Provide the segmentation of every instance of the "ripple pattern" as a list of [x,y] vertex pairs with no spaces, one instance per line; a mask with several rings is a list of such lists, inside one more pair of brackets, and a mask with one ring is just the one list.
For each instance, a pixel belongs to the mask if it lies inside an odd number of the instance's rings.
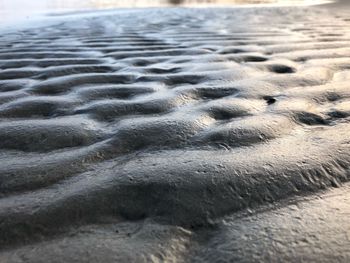
[[[64,254],[64,262],[75,262],[77,256],[81,262],[91,262],[102,256],[109,262],[114,260],[131,261],[171,260],[184,261],[189,255],[213,262],[207,253],[194,254],[193,236],[197,233],[194,229],[209,225],[223,217],[269,204],[281,204],[289,198],[311,194],[332,187],[338,187],[350,179],[350,58],[349,21],[320,9],[308,7],[275,8],[214,9],[155,9],[123,12],[107,15],[85,17],[53,26],[25,29],[19,32],[3,34],[0,38],[0,228],[0,262],[58,262],[56,256]],[[73,249],[65,253],[65,245],[76,247],[83,242],[78,253]],[[321,22],[316,18],[321,15],[325,18]],[[88,250],[96,254],[83,255]],[[40,247],[38,254],[32,252]]]

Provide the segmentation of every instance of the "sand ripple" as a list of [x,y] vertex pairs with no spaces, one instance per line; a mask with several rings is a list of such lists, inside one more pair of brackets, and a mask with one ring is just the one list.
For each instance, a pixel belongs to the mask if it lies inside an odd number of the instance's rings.
[[[224,259],[243,260],[248,256],[234,252],[226,255],[217,242],[221,237],[245,253],[253,255],[234,240],[245,233],[251,238],[251,231],[245,231],[243,224],[254,224],[248,219],[229,219],[228,225],[220,221],[223,217],[272,204],[277,207],[293,197],[302,196],[332,187],[338,187],[349,180],[350,150],[350,90],[348,86],[350,62],[349,21],[327,14],[323,9],[283,8],[209,10],[177,9],[156,9],[106,16],[82,18],[73,23],[63,22],[56,26],[29,29],[0,36],[0,245],[6,248],[0,255],[0,262],[72,262],[77,259],[84,262],[105,258],[104,262],[156,260],[185,261],[187,257],[214,262],[210,252],[199,249],[206,247]],[[289,215],[281,216],[272,212],[259,215],[257,229],[269,226],[269,217],[279,224],[284,219],[289,220]],[[205,235],[201,226],[213,225],[216,221],[228,232],[218,230],[210,243],[201,243]],[[305,205],[305,220],[309,220],[310,205]],[[325,17],[321,23],[317,18],[321,14]]]

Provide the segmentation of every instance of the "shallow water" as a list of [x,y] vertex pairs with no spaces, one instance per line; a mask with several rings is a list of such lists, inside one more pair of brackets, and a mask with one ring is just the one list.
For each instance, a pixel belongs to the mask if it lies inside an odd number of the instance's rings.
[[247,6],[252,5],[256,5],[260,6],[267,5],[311,5],[329,2],[324,0],[87,0],[83,1],[73,0],[38,0],[34,1],[20,0],[0,0],[0,27],[20,25],[40,16],[50,13],[58,13],[74,11],[99,10],[103,9],[122,8],[149,7],[161,7],[184,6],[195,7],[218,6],[238,6],[243,5]]
[[144,7],[170,5],[204,5],[208,4],[219,5],[230,5],[253,4],[289,4],[287,5],[295,4],[314,4],[320,2],[319,0],[248,0],[87,0],[83,1],[71,0],[70,1],[64,0],[38,0],[34,1],[16,0],[0,0],[0,8],[2,11],[23,9],[36,10],[79,9],[84,8],[92,8],[94,9],[116,7]]

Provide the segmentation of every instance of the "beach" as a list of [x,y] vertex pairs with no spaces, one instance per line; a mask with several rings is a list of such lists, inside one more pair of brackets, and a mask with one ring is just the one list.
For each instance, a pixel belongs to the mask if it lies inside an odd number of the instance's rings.
[[52,13],[44,20],[3,30],[0,41],[0,262],[294,262],[350,262],[349,182],[350,172],[350,7],[346,0],[334,3],[314,6],[262,6],[193,8],[189,7],[115,9],[91,12]]

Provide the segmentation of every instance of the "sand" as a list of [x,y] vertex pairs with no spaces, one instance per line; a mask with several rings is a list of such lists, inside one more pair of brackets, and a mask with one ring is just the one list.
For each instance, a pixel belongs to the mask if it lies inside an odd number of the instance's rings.
[[350,146],[350,64],[349,19],[344,8],[333,7],[284,7],[201,9],[182,8],[125,10],[71,18],[60,17],[58,25],[36,26],[2,34],[0,39],[0,262],[262,262],[304,261],[311,262],[346,262],[350,260],[349,208]]

